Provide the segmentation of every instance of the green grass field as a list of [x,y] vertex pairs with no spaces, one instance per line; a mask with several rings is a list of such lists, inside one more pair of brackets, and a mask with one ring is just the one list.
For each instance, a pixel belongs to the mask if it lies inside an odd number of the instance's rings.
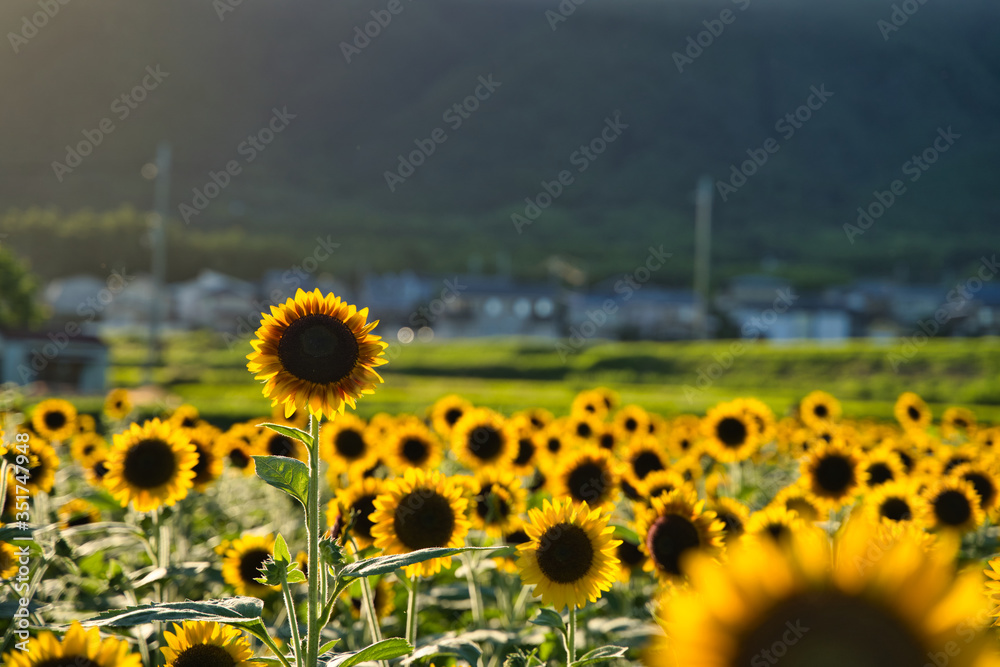
[[[687,342],[597,342],[562,359],[552,340],[507,338],[436,341],[389,347],[390,363],[382,368],[385,384],[358,403],[358,413],[366,418],[377,412],[420,412],[443,394],[457,392],[475,402],[507,413],[535,405],[564,414],[575,392],[601,384],[618,390],[624,403],[637,403],[664,416],[684,412],[702,413],[718,401],[751,394],[765,400],[779,415],[787,412],[799,398],[815,388],[828,391],[842,400],[846,416],[890,418],[894,400],[902,391],[916,391],[940,414],[945,406],[959,404],[973,407],[980,419],[1000,423],[1000,339],[932,339],[895,370],[889,356],[900,352],[899,342],[852,342],[835,346],[812,343],[774,344],[764,341],[749,343],[730,359],[733,341]],[[228,345],[220,335],[201,332],[172,336],[164,349],[164,366],[155,369],[152,378],[169,392],[168,404],[188,401],[198,406],[206,418],[223,423],[265,414],[270,407],[244,364],[250,342]],[[143,383],[146,345],[138,339],[113,339],[110,385],[136,388]],[[100,400],[94,397],[73,398],[82,411],[99,411]]]

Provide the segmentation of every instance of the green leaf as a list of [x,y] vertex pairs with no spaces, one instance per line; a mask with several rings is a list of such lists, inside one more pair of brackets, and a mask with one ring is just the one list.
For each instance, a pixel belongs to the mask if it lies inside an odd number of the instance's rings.
[[411,653],[414,648],[403,638],[389,638],[371,645],[356,652],[328,654],[330,657],[320,656],[320,661],[328,667],[350,667],[366,661],[391,660]]
[[319,652],[321,655],[330,651],[342,640],[339,639],[333,639],[320,647]]
[[387,574],[405,566],[416,564],[435,558],[453,556],[464,552],[475,551],[494,551],[502,547],[471,547],[449,548],[432,548],[422,549],[403,554],[375,557],[353,562],[344,567],[339,576],[345,580],[376,575]]
[[562,632],[566,632],[566,626],[560,614],[551,609],[545,608],[540,608],[538,617],[530,622],[536,625],[554,628]]
[[632,529],[622,525],[615,525],[614,530],[613,537],[628,541],[634,544],[639,544],[640,540],[638,534]]
[[307,502],[309,479],[309,471],[306,464],[296,459],[276,456],[258,456],[253,456],[256,466],[256,474],[268,484],[285,492],[298,500],[305,507]]
[[408,665],[419,660],[441,655],[457,656],[471,665],[479,664],[482,654],[481,648],[475,643],[459,637],[451,637],[438,640],[431,644],[423,646],[414,652],[412,656],[403,661],[403,665]]
[[292,569],[287,572],[287,583],[298,583],[305,582],[307,579],[306,575],[300,570],[296,569]]
[[192,601],[172,603],[149,604],[104,612],[82,623],[86,627],[129,627],[157,621],[183,621],[187,620],[210,621],[238,625],[259,620],[263,609],[263,601],[254,597],[239,596],[231,598],[196,602]]
[[292,561],[286,542],[281,534],[278,533],[275,541],[274,552],[274,558],[275,562],[288,564]]
[[535,655],[537,649],[532,650],[530,654],[526,654],[523,650],[519,649],[516,652],[508,656],[503,664],[503,667],[535,667],[545,664]]
[[571,667],[580,667],[584,665],[620,658],[625,656],[627,649],[623,647],[607,645],[592,650],[573,662]]
[[301,442],[309,448],[312,448],[312,436],[306,432],[296,428],[274,423],[263,423],[256,426],[261,427],[266,427],[278,433],[287,437],[292,438]]

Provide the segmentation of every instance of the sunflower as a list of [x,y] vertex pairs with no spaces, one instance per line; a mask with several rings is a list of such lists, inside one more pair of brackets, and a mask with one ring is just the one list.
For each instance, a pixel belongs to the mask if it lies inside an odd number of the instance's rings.
[[14,545],[0,540],[0,580],[13,578],[18,572],[19,568],[19,557],[18,550]]
[[600,448],[614,453],[621,439],[617,430],[613,424],[607,423],[600,423],[594,434],[593,440],[593,444]]
[[[374,581],[371,588],[373,605],[375,609],[375,616],[380,619],[385,618],[392,614],[395,609],[394,596],[393,588],[387,577],[383,576]],[[350,600],[351,604],[351,613],[356,619],[360,619],[363,605],[363,598],[360,596],[352,596]]]
[[[382,444],[381,451],[391,469],[400,472],[412,467],[428,470],[438,467],[443,455],[443,445],[433,431],[417,419],[400,424],[387,435]],[[373,449],[372,454],[377,457],[378,452]]]
[[703,446],[701,440],[701,429],[699,417],[692,415],[681,415],[669,422],[666,433],[665,442],[667,449],[674,458],[682,458],[686,456],[700,456]]
[[836,422],[840,417],[842,410],[839,401],[831,395],[825,392],[817,390],[810,393],[802,400],[799,406],[799,417],[804,424],[810,428],[823,425],[830,422]]
[[967,444],[957,447],[953,447],[945,445],[940,446],[937,450],[937,454],[941,461],[941,472],[944,474],[950,474],[956,467],[979,460],[979,450],[975,445]]
[[470,468],[476,469],[488,466],[507,466],[513,461],[517,453],[516,436],[505,423],[502,416],[488,408],[477,408],[467,412],[456,424],[452,432],[452,448],[460,461]]
[[756,427],[759,442],[758,446],[770,443],[775,439],[777,433],[774,414],[770,407],[760,400],[752,397],[745,397],[733,402],[738,406],[750,417]]
[[111,419],[117,421],[125,419],[133,409],[133,405],[128,391],[121,388],[117,388],[110,391],[107,395],[104,402],[104,413]]
[[707,453],[720,462],[736,462],[744,460],[752,456],[759,446],[759,432],[756,420],[749,416],[737,402],[722,403],[711,409],[701,423]]
[[556,419],[551,423],[533,436],[534,443],[539,454],[540,463],[545,466],[559,461],[560,457],[567,448],[567,438],[564,428],[565,419]]
[[690,485],[679,471],[672,469],[660,470],[652,472],[643,479],[638,489],[641,497],[648,501],[665,494],[672,492],[676,490],[690,487]]
[[[253,474],[255,470],[255,463],[252,457],[255,452],[254,448],[240,432],[246,432],[253,427],[237,424],[221,435],[215,442],[216,455],[232,468],[238,470],[244,475],[248,476]],[[253,433],[256,437],[256,428]]]
[[528,427],[531,433],[535,433],[541,431],[554,420],[553,414],[548,410],[536,407],[523,410],[512,415],[511,419],[522,422]]
[[949,407],[944,411],[941,421],[941,433],[944,438],[949,440],[972,439],[975,435],[977,428],[977,422],[975,414],[970,409],[959,407]]
[[100,488],[104,487],[104,480],[108,472],[108,460],[107,456],[102,454],[101,456],[96,456],[89,465],[84,468],[84,472],[87,482],[92,486]]
[[647,665],[700,665],[704,667],[730,667],[738,665],[850,665],[860,667],[916,665],[948,663],[952,667],[974,665],[986,646],[976,639],[985,620],[986,599],[981,595],[981,576],[977,572],[956,575],[951,561],[939,546],[929,552],[905,530],[897,540],[878,543],[877,528],[864,522],[852,522],[832,545],[823,533],[795,536],[786,549],[764,540],[745,543],[731,551],[725,565],[699,553],[690,565],[690,588],[663,600],[662,614],[667,635],[645,656]]
[[140,425],[132,424],[129,430],[114,436],[114,443],[107,461],[107,473],[102,481],[113,496],[124,507],[131,502],[136,511],[145,512],[155,509],[162,504],[168,506],[185,497],[192,485],[195,474],[193,469],[197,463],[197,450],[183,431],[155,418]]
[[745,525],[744,539],[749,538],[759,540],[768,539],[777,543],[784,543],[797,533],[806,533],[810,525],[801,518],[798,513],[781,506],[770,506],[753,513]]
[[167,421],[174,427],[187,429],[194,428],[200,424],[199,411],[195,406],[188,404],[183,404],[171,413]]
[[636,435],[648,433],[649,423],[650,420],[649,415],[643,408],[637,405],[631,404],[623,407],[615,413],[612,423],[619,439],[623,441],[627,441]]
[[161,648],[167,667],[250,667],[259,663],[253,659],[253,652],[249,642],[237,628],[209,621],[186,621],[180,625],[173,623],[172,632],[163,632],[168,646]]
[[608,525],[609,514],[600,508],[591,509],[586,502],[574,503],[569,499],[558,499],[553,503],[546,499],[543,508],[530,508],[526,531],[530,540],[518,546],[518,567],[523,585],[535,585],[534,595],[541,598],[542,605],[552,605],[558,612],[566,606],[581,608],[589,601],[594,602],[606,591],[611,589],[620,563],[614,553],[621,542],[611,538],[614,528]]
[[886,520],[894,522],[909,522],[923,519],[929,510],[926,500],[914,491],[912,483],[908,481],[899,481],[886,483],[867,495],[864,500],[864,508],[873,520]]
[[351,535],[357,542],[360,550],[372,545],[374,540],[371,530],[374,525],[371,519],[371,515],[375,510],[374,501],[383,492],[384,482],[377,478],[369,477],[364,478],[336,491],[336,497],[328,504],[326,516],[327,522],[331,529],[338,525],[346,525],[348,516],[354,515],[354,520]]
[[770,505],[781,507],[795,513],[805,521],[810,522],[821,520],[822,506],[808,490],[800,485],[794,484],[780,490],[771,501]]
[[[465,514],[468,503],[458,485],[438,472],[428,472],[412,467],[399,478],[386,482],[385,491],[374,500],[375,511],[370,518],[374,525],[371,530],[375,545],[386,554],[400,554],[431,547],[461,547],[471,526]],[[406,576],[432,576],[442,569],[451,567],[451,557],[433,559],[405,567]]]
[[655,471],[667,469],[669,464],[667,457],[659,440],[651,436],[635,438],[626,448],[622,454],[621,459],[639,481],[644,480],[646,476]]
[[527,493],[520,481],[512,472],[495,469],[486,469],[476,476],[476,488],[472,500],[470,513],[475,526],[481,529],[491,536],[498,537],[513,530],[517,524],[517,520],[527,507]]
[[85,467],[89,465],[96,458],[107,455],[108,449],[108,445],[104,438],[95,433],[91,433],[79,434],[74,437],[70,444],[71,457]]
[[277,456],[297,459],[301,461],[307,460],[308,453],[304,444],[300,441],[265,427],[254,442],[254,454],[261,455]]
[[514,430],[517,435],[517,454],[510,465],[511,469],[521,475],[530,475],[534,472],[540,453],[536,437],[541,431],[536,431],[527,426],[523,417],[514,421],[515,426]]
[[723,536],[726,545],[730,544],[743,535],[751,514],[746,505],[734,498],[719,497],[707,502],[706,509],[715,513],[717,519],[723,523]]
[[28,639],[27,650],[14,649],[3,656],[2,664],[6,667],[142,667],[141,655],[130,652],[127,642],[112,637],[102,640],[97,628],[84,629],[78,621],[71,625],[60,641],[53,632],[45,631],[38,636]]
[[[530,539],[525,528],[525,523],[523,519],[519,517],[515,521],[514,528],[502,536],[502,544],[505,546],[516,546],[527,543]],[[503,572],[514,573],[518,571],[517,564],[517,551],[508,555],[496,556],[492,558],[498,569]]]
[[49,399],[38,404],[34,409],[32,415],[32,425],[35,431],[43,438],[54,441],[68,440],[76,431],[77,410],[70,402],[60,399]]
[[897,452],[887,448],[881,448],[870,451],[862,458],[860,469],[862,483],[870,490],[889,482],[902,480],[905,476],[903,464]]
[[916,394],[912,392],[905,392],[898,397],[894,407],[894,416],[901,426],[907,431],[914,430],[921,431],[926,429],[931,423],[931,413],[926,403]]
[[705,501],[699,501],[694,489],[678,489],[667,494],[652,498],[649,508],[636,507],[636,530],[641,539],[640,547],[649,558],[644,566],[644,570],[655,573],[660,580],[667,583],[681,580],[687,573],[685,559],[697,550],[715,557],[721,554],[723,546],[724,523],[717,519],[714,512],[704,509]]
[[565,421],[564,426],[567,435],[571,442],[578,446],[583,446],[594,443],[602,423],[601,419],[587,412],[572,413]]
[[983,449],[990,450],[995,448],[1000,441],[1000,427],[991,427],[989,428],[977,428],[974,439],[976,445]]
[[694,454],[679,458],[669,467],[673,470],[679,473],[684,480],[689,483],[694,484],[705,475],[701,463],[701,456]]
[[604,389],[594,389],[579,392],[574,398],[571,404],[571,415],[574,416],[582,415],[592,417],[599,420],[603,420],[617,401],[610,390]]
[[221,433],[217,428],[207,424],[203,424],[198,427],[188,430],[187,434],[191,442],[195,447],[198,458],[197,462],[192,469],[195,475],[192,481],[195,490],[202,492],[213,482],[220,477],[223,471],[223,458],[217,455],[216,442]]
[[985,518],[980,503],[980,499],[972,483],[963,479],[945,478],[929,486],[922,495],[926,499],[928,507],[925,520],[928,526],[933,529],[963,533],[974,530],[982,524]]
[[983,462],[977,462],[963,464],[953,469],[949,475],[955,478],[970,482],[979,497],[981,507],[989,516],[994,517],[1000,512],[1000,484],[995,468]]
[[271,307],[271,313],[265,315],[252,343],[255,352],[247,355],[248,369],[255,374],[255,379],[267,381],[262,393],[272,400],[272,406],[284,404],[286,417],[297,409],[332,417],[334,413],[342,413],[346,405],[355,408],[357,398],[374,392],[375,385],[383,381],[374,368],[388,362],[382,355],[388,345],[370,333],[379,322],[367,323],[368,309],[359,310],[331,294],[323,296],[319,289],[309,293],[299,289],[293,299],[288,299],[283,305]]
[[824,509],[836,510],[849,501],[854,494],[859,490],[861,482],[860,465],[860,457],[844,444],[834,442],[821,445],[801,461],[800,470],[804,486]]
[[60,520],[60,527],[63,529],[99,522],[101,518],[100,511],[95,505],[81,498],[74,498],[60,506],[58,513]]
[[296,409],[288,416],[285,415],[285,405],[274,405],[272,408],[270,421],[287,424],[301,430],[308,431],[310,415],[309,411]]
[[82,413],[78,413],[76,421],[76,427],[75,431],[77,435],[87,434],[96,432],[97,425],[94,417],[88,414]]
[[619,566],[617,580],[622,583],[628,583],[633,575],[646,570],[645,566],[649,559],[638,543],[634,542],[627,538],[623,538],[621,542],[616,549],[615,554],[619,561]]
[[249,595],[261,597],[273,591],[279,590],[278,586],[265,586],[254,580],[263,576],[259,568],[272,556],[275,541],[272,535],[261,536],[245,535],[226,544],[222,570],[223,580],[234,588],[237,595]]
[[366,422],[353,414],[345,413],[322,427],[319,442],[321,458],[329,464],[328,476],[336,476],[355,467],[367,468],[377,459],[378,453],[370,436],[366,436]]
[[29,442],[29,457],[31,462],[26,466],[29,474],[28,487],[30,495],[35,495],[38,491],[51,492],[55,482],[55,473],[59,466],[60,460],[54,448],[39,438],[32,438]]
[[437,400],[430,409],[431,423],[434,429],[442,438],[449,438],[452,430],[462,416],[474,407],[472,403],[457,394],[449,394]]
[[551,488],[554,497],[559,498],[565,497],[573,502],[586,502],[589,506],[611,508],[617,498],[621,474],[618,462],[605,450],[591,446],[582,449],[567,457],[563,463],[551,475]]

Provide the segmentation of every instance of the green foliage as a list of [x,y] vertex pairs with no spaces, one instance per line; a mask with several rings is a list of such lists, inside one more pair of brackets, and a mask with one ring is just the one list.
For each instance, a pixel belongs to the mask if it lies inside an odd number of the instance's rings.
[[305,463],[296,459],[278,456],[258,456],[253,456],[256,466],[256,474],[268,484],[287,493],[305,506],[309,482],[309,470]]
[[40,322],[43,317],[41,307],[35,298],[39,287],[37,278],[30,272],[25,262],[21,261],[6,247],[0,247],[0,327],[11,328],[23,328]]

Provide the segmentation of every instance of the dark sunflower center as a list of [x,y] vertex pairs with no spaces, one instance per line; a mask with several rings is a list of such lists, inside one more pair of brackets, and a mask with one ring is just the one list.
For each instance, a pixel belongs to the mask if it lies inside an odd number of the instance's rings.
[[604,449],[613,449],[615,444],[615,439],[613,435],[609,433],[606,433],[601,435],[598,441],[599,446]]
[[883,462],[877,462],[868,467],[869,479],[869,485],[873,487],[883,484],[893,479],[893,474],[891,468]]
[[79,513],[71,516],[67,521],[67,526],[74,527],[92,523],[91,516],[86,513]]
[[284,435],[275,433],[268,437],[267,447],[268,453],[275,456],[292,457],[295,450],[294,440]]
[[394,530],[400,542],[410,550],[447,546],[454,532],[456,518],[448,499],[429,489],[417,489],[401,498],[394,512]]
[[887,665],[921,665],[928,662],[926,648],[899,619],[869,601],[832,592],[811,592],[798,595],[773,607],[750,629],[738,638],[732,665],[780,664],[784,667],[830,667],[848,665],[855,667],[883,667]]
[[746,440],[748,433],[746,424],[740,419],[735,417],[725,417],[719,421],[716,430],[717,435],[720,441],[727,447],[732,448],[736,448],[742,445]]
[[260,568],[263,564],[271,555],[268,551],[261,549],[252,549],[247,551],[241,556],[239,566],[239,573],[242,581],[248,583],[258,583],[253,580],[262,576]]
[[463,414],[463,410],[456,408],[450,408],[445,412],[444,417],[445,421],[449,426],[453,426],[461,418]]
[[348,326],[334,316],[317,313],[304,316],[291,323],[283,333],[277,347],[278,356],[283,368],[299,379],[320,384],[334,384],[349,376],[356,366],[360,351],[357,339]]
[[907,415],[910,419],[914,421],[918,421],[921,415],[919,410],[911,405],[907,407]]
[[537,554],[537,562],[541,571],[549,580],[559,583],[574,583],[585,577],[593,564],[594,550],[590,539],[584,529],[573,524],[562,523],[549,528],[541,537]]
[[820,489],[830,495],[841,495],[854,482],[854,472],[850,462],[840,455],[829,455],[819,461],[814,472],[814,476]]
[[660,456],[654,452],[646,450],[641,452],[632,459],[632,467],[638,479],[642,480],[651,472],[664,469],[664,464]]
[[666,493],[672,492],[676,488],[673,484],[666,482],[654,486],[649,489],[649,498],[655,498]]
[[130,485],[140,488],[149,489],[163,485],[173,477],[176,471],[176,459],[172,448],[164,441],[157,439],[144,439],[132,446],[125,455],[123,476]]
[[181,427],[186,428],[194,428],[197,424],[197,419],[194,417],[185,417],[181,422]]
[[959,490],[946,490],[937,495],[933,502],[934,513],[940,522],[949,526],[959,526],[968,521],[972,513],[972,508],[967,497]]
[[51,430],[57,430],[63,427],[67,422],[67,417],[63,412],[56,410],[49,411],[44,414],[43,420],[46,426]]
[[354,520],[353,531],[368,540],[372,540],[371,530],[374,525],[369,516],[375,511],[374,502],[376,495],[370,494],[359,497],[351,506],[351,511],[357,513]]
[[546,447],[550,453],[557,453],[560,451],[562,444],[560,439],[554,437],[550,437],[546,443]]
[[594,462],[584,462],[571,470],[567,476],[566,485],[574,500],[592,502],[603,500],[609,488],[608,477],[603,466]]
[[496,429],[491,426],[484,425],[475,427],[469,434],[469,451],[477,458],[486,461],[496,458],[502,449],[503,441],[501,435]]
[[910,506],[904,499],[897,497],[889,497],[880,505],[879,510],[881,516],[893,521],[899,521],[910,520],[912,517],[912,512]]
[[223,647],[212,644],[199,644],[188,648],[179,653],[173,663],[173,667],[232,667],[236,664],[233,658]]
[[366,449],[364,439],[360,433],[352,429],[346,429],[338,432],[334,440],[334,445],[339,455],[348,459],[353,459],[362,455]]
[[906,452],[898,450],[896,452],[900,458],[906,472],[909,473],[912,469],[914,462],[912,456]]
[[504,535],[504,542],[508,545],[519,545],[528,542],[530,538],[525,531],[519,529]]
[[790,537],[791,531],[788,525],[780,522],[774,522],[767,524],[764,528],[764,533],[768,535],[776,542],[781,542]]
[[629,417],[624,422],[624,427],[626,431],[633,432],[637,430],[638,426],[638,422],[633,418]]
[[977,472],[968,472],[962,477],[971,483],[981,500],[981,505],[985,508],[990,506],[996,494],[996,489],[992,481],[988,477],[981,473]]
[[92,471],[97,479],[101,481],[108,471],[105,461],[97,461],[92,467]]
[[233,448],[228,454],[229,462],[235,467],[241,469],[246,468],[249,464],[251,459],[249,457],[241,448]]
[[195,444],[198,459],[196,464],[192,469],[195,473],[194,483],[199,483],[207,480],[211,478],[209,471],[211,460],[211,454],[201,445]]
[[623,540],[618,547],[616,552],[617,556],[622,563],[631,568],[639,566],[643,561],[645,557],[638,545],[627,540]]
[[818,519],[818,510],[809,501],[801,497],[790,497],[785,504],[787,510],[796,512],[803,520],[812,521]]
[[584,438],[588,438],[592,435],[593,431],[590,425],[586,422],[579,422],[576,427],[576,433],[579,437]]
[[651,525],[647,534],[646,545],[651,557],[658,567],[673,575],[681,576],[680,561],[681,556],[690,549],[696,549],[700,544],[700,539],[697,528],[686,518],[671,514],[660,517]]
[[968,458],[963,456],[955,456],[948,460],[948,461],[943,468],[943,473],[947,475],[949,473],[956,467],[963,464],[968,463],[972,460]]
[[520,438],[518,441],[518,453],[514,463],[517,466],[523,466],[528,464],[532,459],[536,450],[534,442],[531,438]]
[[408,438],[402,443],[401,451],[403,458],[412,464],[419,465],[426,461],[430,454],[430,448],[426,442],[418,438]]
[[727,540],[737,537],[743,534],[744,530],[744,526],[742,521],[736,514],[723,510],[716,510],[717,518],[722,522],[724,526],[723,530]]
[[596,413],[596,407],[592,404],[587,404],[584,408],[585,411],[589,413]]
[[475,510],[478,516],[484,521],[488,521],[499,522],[509,517],[511,508],[508,502],[497,494],[492,492],[492,484],[487,484],[476,498]]
[[683,438],[679,440],[679,446],[682,451],[688,451],[691,446],[691,440],[688,438]]
[[32,664],[38,667],[101,667],[97,663],[82,655],[68,655],[60,657],[46,659]]
[[968,426],[967,422],[964,419],[958,418],[953,421],[953,427],[960,429],[966,429]]
[[828,410],[826,405],[822,404],[817,404],[814,408],[814,413],[817,417],[821,418],[825,418],[828,414]]
[[89,456],[93,453],[96,448],[95,444],[90,443],[86,445],[82,448],[82,453],[84,457]]

